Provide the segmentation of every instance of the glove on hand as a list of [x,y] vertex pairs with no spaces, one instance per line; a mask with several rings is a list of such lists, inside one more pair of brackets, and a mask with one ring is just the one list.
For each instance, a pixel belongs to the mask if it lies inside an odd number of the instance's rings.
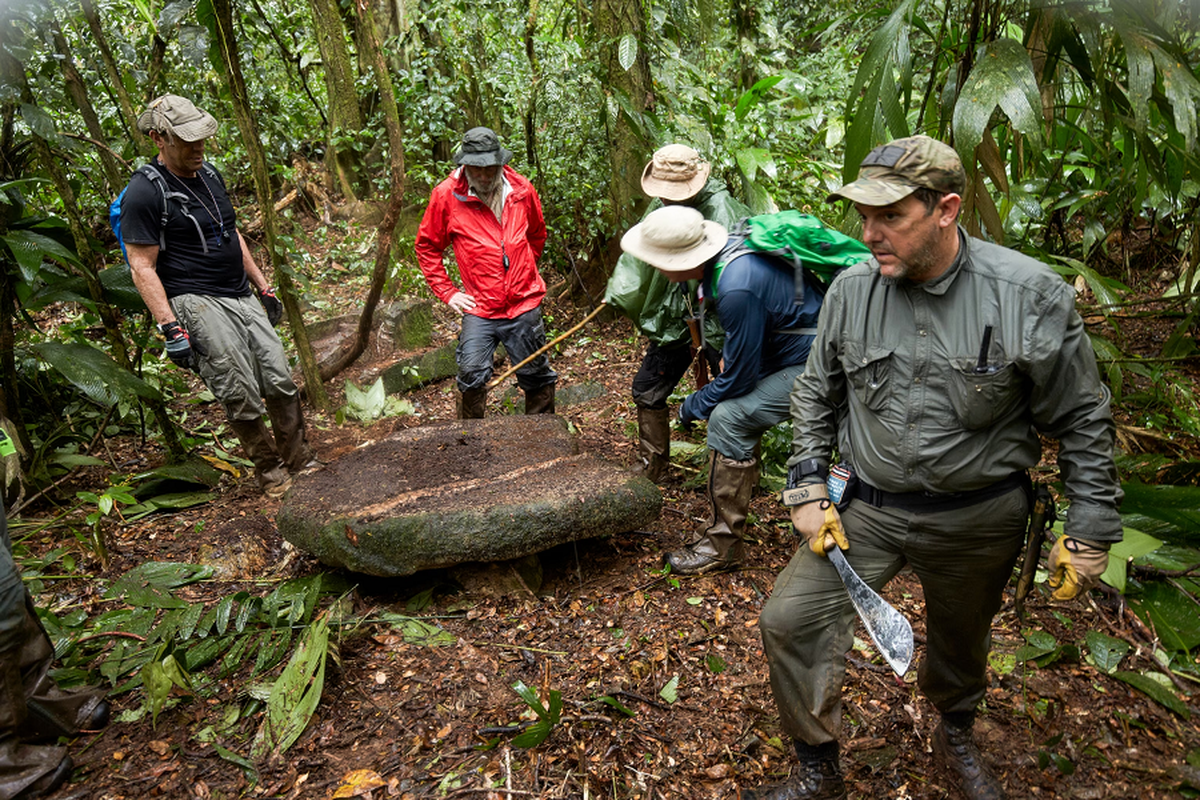
[[1066,536],[1062,536],[1054,544],[1048,558],[1049,577],[1048,584],[1054,589],[1053,598],[1059,600],[1070,600],[1094,587],[1109,564],[1108,546]]
[[196,355],[193,350],[188,333],[177,320],[160,326],[160,330],[166,340],[165,347],[168,357],[178,366],[185,369],[193,369],[196,365]]
[[684,417],[684,411],[682,403],[676,416],[676,420],[680,429],[687,432],[693,431],[695,426],[695,421]]
[[849,543],[840,520],[840,515],[831,500],[824,499],[792,507],[791,518],[795,530],[803,536],[812,551],[818,555],[825,556],[830,548],[836,546],[843,550],[849,549]]
[[273,327],[277,326],[281,319],[284,311],[283,306],[271,288],[267,288],[259,294],[259,298],[266,312],[269,322]]

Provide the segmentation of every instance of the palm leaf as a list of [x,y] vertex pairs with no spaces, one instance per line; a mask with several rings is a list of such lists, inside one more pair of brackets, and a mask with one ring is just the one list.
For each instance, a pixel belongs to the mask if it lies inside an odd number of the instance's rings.
[[1011,39],[999,39],[984,45],[981,57],[967,77],[955,106],[953,119],[955,143],[965,165],[970,168],[974,165],[976,148],[983,140],[994,112],[998,108],[1004,112],[1012,126],[1029,138],[1031,147],[1040,148],[1042,139],[1039,110],[1041,106],[1040,94],[1029,55],[1021,44]]
[[44,342],[33,346],[33,351],[94,402],[106,407],[114,405],[120,400],[138,397],[149,400],[158,400],[162,398],[158,391],[134,375],[118,366],[107,354],[89,344]]

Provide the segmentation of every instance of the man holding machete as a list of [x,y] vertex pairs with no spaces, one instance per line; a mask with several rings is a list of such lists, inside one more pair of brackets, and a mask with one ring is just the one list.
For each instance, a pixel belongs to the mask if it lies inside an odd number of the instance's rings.
[[[957,223],[966,174],[952,147],[917,135],[877,147],[863,160],[858,179],[828,197],[852,201],[863,220],[863,239],[874,258],[842,273],[828,291],[806,370],[792,389],[794,441],[788,476],[794,528],[807,540],[778,578],[759,621],[774,695],[784,730],[794,740],[799,762],[787,782],[742,796],[789,800],[847,797],[838,761],[844,657],[852,644],[854,610],[833,566],[824,556],[835,545],[867,584],[878,590],[907,564],[923,583],[928,643],[917,682],[942,717],[933,735],[933,752],[968,799],[989,800],[1006,797],[1001,784],[982,759],[972,735],[977,705],[984,696],[991,624],[1020,551],[1030,507],[1029,469],[1041,459],[1040,433],[1060,440],[1058,461],[1070,506],[1062,536],[1048,560],[1056,599],[1070,599],[1092,587],[1107,565],[1109,545],[1123,536],[1117,508],[1122,496],[1113,459],[1114,427],[1104,386],[1070,286],[1043,264],[1010,250],[969,237]],[[826,497],[826,479],[834,449],[858,480],[841,515]]]

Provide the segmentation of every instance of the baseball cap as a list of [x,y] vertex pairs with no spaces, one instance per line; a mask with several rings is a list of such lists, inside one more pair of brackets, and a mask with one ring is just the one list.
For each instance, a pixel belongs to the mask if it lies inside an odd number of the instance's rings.
[[142,132],[158,131],[168,133],[186,142],[193,142],[208,138],[218,131],[218,123],[213,116],[195,106],[190,100],[177,95],[165,94],[151,101],[147,107],[138,118],[137,125]]
[[919,135],[895,140],[872,150],[861,162],[858,179],[829,194],[826,202],[834,202],[842,198],[872,206],[884,206],[901,200],[922,187],[939,192],[962,194],[966,185],[965,173],[957,152],[949,145],[927,136]]

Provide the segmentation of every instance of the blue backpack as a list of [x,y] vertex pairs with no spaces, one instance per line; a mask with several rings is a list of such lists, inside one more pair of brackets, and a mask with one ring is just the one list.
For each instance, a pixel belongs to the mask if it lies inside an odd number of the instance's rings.
[[[203,247],[204,254],[208,254],[208,243],[199,222],[188,208],[189,195],[170,189],[161,173],[151,165],[147,164],[138,168],[136,172],[141,174],[158,188],[162,202],[159,236],[159,246],[161,251],[166,249],[165,231],[170,213],[168,201],[172,199],[178,201],[182,214],[194,224]],[[111,203],[109,211],[109,221],[127,264],[128,260],[127,250],[121,234],[121,218],[122,204],[128,189],[128,184]],[[219,181],[219,177],[213,168],[205,161],[202,166],[208,176],[215,181]]]

